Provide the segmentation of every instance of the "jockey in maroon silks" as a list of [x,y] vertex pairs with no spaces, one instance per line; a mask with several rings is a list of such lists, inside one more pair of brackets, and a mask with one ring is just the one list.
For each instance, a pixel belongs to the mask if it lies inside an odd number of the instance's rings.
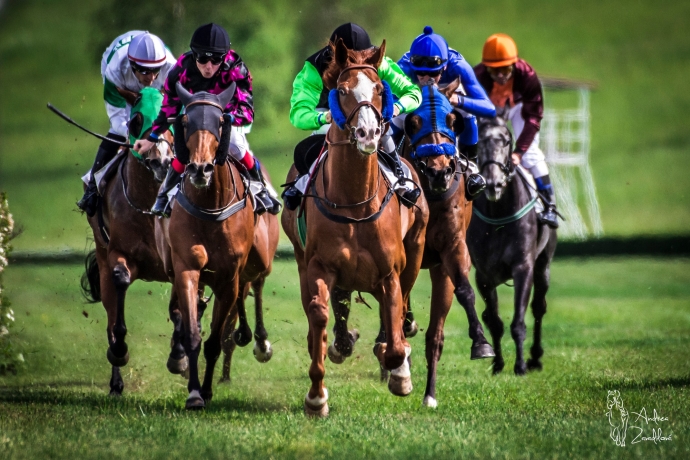
[[483,46],[482,63],[474,67],[477,79],[483,87],[496,108],[509,108],[508,116],[517,139],[511,157],[513,164],[523,166],[534,178],[538,189],[548,200],[545,204],[545,211],[538,215],[539,222],[558,229],[555,193],[549,177],[549,172],[544,155],[539,147],[539,133],[541,120],[543,116],[543,99],[542,86],[534,69],[526,62],[518,57],[517,46],[510,36],[498,33],[489,37]]
[[[230,48],[230,41],[227,32],[217,24],[209,23],[198,28],[193,34],[190,45],[191,51],[182,55],[168,75],[164,88],[165,95],[162,107],[154,123],[152,131],[148,139],[137,141],[134,148],[138,151],[146,151],[151,148],[161,134],[169,128],[168,118],[177,117],[181,111],[182,105],[176,89],[177,81],[192,94],[203,91],[213,94],[220,94],[235,82],[236,91],[234,96],[224,109],[224,117],[230,120],[232,127],[229,150],[230,155],[247,168],[251,180],[262,184],[262,189],[255,197],[257,202],[255,211],[260,214],[266,211],[276,215],[281,207],[280,202],[270,195],[265,185],[258,161],[249,149],[244,128],[253,122],[254,114],[251,74],[238,54]],[[155,203],[151,210],[155,215],[169,216],[168,193],[179,182],[189,160],[182,152],[176,152],[176,156],[166,178],[161,187]]]

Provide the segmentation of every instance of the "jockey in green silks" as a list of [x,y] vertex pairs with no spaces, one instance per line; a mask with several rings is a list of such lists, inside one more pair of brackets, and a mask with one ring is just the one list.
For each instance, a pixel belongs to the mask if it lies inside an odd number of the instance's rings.
[[[308,58],[293,82],[293,92],[291,98],[290,121],[297,129],[313,131],[312,136],[299,144],[296,150],[305,144],[322,146],[332,119],[328,104],[328,90],[324,87],[322,77],[332,58],[330,45],[323,48]],[[421,91],[402,71],[396,63],[388,57],[384,57],[378,70],[379,77],[388,83],[392,92],[397,99],[394,105],[394,115],[411,112],[418,108],[422,100]],[[348,49],[360,51],[369,49],[373,47],[366,31],[355,23],[347,23],[338,27],[330,37],[330,43],[336,43],[337,39],[342,39]],[[290,210],[296,209],[307,186],[308,176],[299,177],[295,184],[287,187],[283,193],[284,204]],[[403,178],[404,171],[395,149],[387,149],[385,145],[391,145],[387,140],[392,135],[390,130],[382,136],[381,142],[384,152],[396,163],[390,167],[398,178]],[[405,181],[400,181],[396,189],[402,196],[404,205],[413,205],[421,193],[419,189],[409,187]]]

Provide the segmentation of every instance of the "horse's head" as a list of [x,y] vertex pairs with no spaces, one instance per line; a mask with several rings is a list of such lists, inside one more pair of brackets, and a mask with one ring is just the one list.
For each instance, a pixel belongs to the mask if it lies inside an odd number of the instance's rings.
[[194,186],[198,188],[204,188],[209,186],[215,163],[223,164],[227,159],[231,128],[231,124],[223,116],[223,110],[232,98],[236,87],[234,83],[220,94],[216,95],[205,92],[190,94],[178,81],[176,88],[179,96],[186,109],[186,114],[178,118],[176,125],[176,132],[175,143],[176,149],[188,149],[190,162],[186,167],[186,174]]
[[356,145],[359,151],[365,155],[370,155],[376,152],[383,129],[384,122],[389,121],[393,114],[393,100],[389,86],[378,77],[377,70],[385,55],[385,39],[380,47],[361,51],[354,51],[347,48],[340,38],[336,44],[330,44],[333,58],[323,76],[323,81],[326,88],[330,90],[329,104],[334,124],[339,128],[347,132],[350,142]]
[[[130,120],[128,126],[130,142],[133,143],[137,140],[147,137],[151,130],[155,119],[162,105],[163,97],[160,91],[150,87],[145,87],[141,92],[137,98],[132,104],[132,109],[130,113]],[[172,147],[173,137],[170,131],[166,131],[159,139],[155,146],[143,155],[139,155],[145,166],[153,172],[156,181],[161,182],[165,177],[172,161],[174,154]]]
[[450,95],[457,89],[459,82],[457,81],[440,91],[436,86],[422,86],[423,101],[419,108],[405,118],[405,132],[409,139],[411,150],[410,157],[418,170],[428,181],[430,191],[434,193],[443,193],[449,189],[455,174],[457,166],[455,140],[456,133],[454,129],[456,118],[449,100]]
[[514,172],[514,167],[511,160],[512,144],[512,135],[507,126],[504,118],[498,116],[494,118],[480,118],[479,123],[478,161],[481,174],[485,177],[487,185],[485,192],[487,198],[491,201],[498,201]]

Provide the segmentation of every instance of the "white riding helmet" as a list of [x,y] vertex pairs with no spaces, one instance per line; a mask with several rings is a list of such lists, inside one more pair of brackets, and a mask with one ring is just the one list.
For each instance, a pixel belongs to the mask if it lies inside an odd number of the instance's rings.
[[146,32],[132,38],[128,48],[128,56],[129,60],[142,67],[153,68],[160,67],[166,62],[166,48],[162,40],[158,37],[148,32]]

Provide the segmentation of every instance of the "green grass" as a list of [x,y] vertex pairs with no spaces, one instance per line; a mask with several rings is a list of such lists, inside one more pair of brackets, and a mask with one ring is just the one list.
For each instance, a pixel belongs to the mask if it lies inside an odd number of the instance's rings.
[[[503,340],[507,372],[493,378],[488,361],[470,362],[466,315],[455,302],[445,327],[446,341],[438,376],[438,410],[423,409],[421,402],[426,377],[423,333],[412,339],[414,392],[408,398],[393,397],[378,380],[378,367],[370,349],[378,327],[378,314],[356,303],[350,322],[363,333],[352,358],[339,367],[327,362],[326,384],[330,393],[331,416],[323,421],[307,420],[302,413],[303,398],[309,386],[306,320],[300,306],[295,261],[278,261],[265,287],[267,328],[276,353],[268,364],[255,363],[249,347],[235,351],[231,384],[215,385],[214,399],[204,413],[185,412],[186,381],[165,371],[171,326],[166,317],[168,285],[137,282],[128,292],[127,319],[131,361],[124,369],[125,394],[120,400],[107,397],[110,366],[106,362],[105,315],[101,305],[84,305],[78,290],[79,266],[10,266],[4,279],[18,319],[12,331],[27,363],[17,376],[0,377],[0,447],[4,458],[151,458],[231,458],[446,458],[688,458],[690,423],[690,261],[642,259],[572,260],[554,262],[548,312],[544,321],[544,370],[519,379],[511,374],[515,350],[508,330]],[[664,435],[672,434],[672,442],[630,444],[637,431],[629,429],[626,448],[614,446],[605,414],[607,390],[619,389],[628,412],[656,409],[669,422],[660,422]],[[428,322],[430,289],[427,272],[422,272],[412,296],[414,309],[422,329]],[[512,317],[512,288],[500,287],[502,317],[508,325]],[[527,326],[531,344],[532,319]],[[208,313],[203,326],[208,330]],[[641,425],[651,434],[651,426]]]
[[[684,123],[690,99],[685,83],[689,69],[690,34],[685,33],[690,2],[668,1],[661,7],[652,1],[531,1],[498,0],[490,2],[438,0],[432,9],[422,2],[381,3],[379,15],[374,7],[361,1],[329,3],[306,0],[295,3],[296,8],[240,6],[253,13],[247,24],[239,23],[230,10],[224,10],[234,27],[230,32],[233,42],[255,76],[257,121],[249,140],[255,152],[269,168],[275,184],[281,184],[291,160],[293,146],[304,134],[289,126],[287,111],[291,82],[306,56],[322,44],[337,23],[355,19],[368,27],[375,43],[387,38],[389,56],[399,57],[425,24],[430,24],[474,64],[479,60],[483,41],[494,31],[508,32],[516,39],[521,53],[541,74],[598,81],[599,89],[591,95],[592,145],[591,162],[606,235],[685,234],[690,223],[690,182],[684,179],[690,135]],[[80,177],[90,166],[99,142],[62,121],[44,108],[49,101],[94,131],[106,132],[108,124],[103,107],[101,79],[93,42],[112,26],[105,18],[93,19],[97,3],[72,0],[9,0],[0,14],[0,86],[3,90],[0,106],[0,188],[8,193],[13,214],[25,233],[14,245],[21,250],[81,249],[90,230],[73,203],[81,196]],[[303,37],[314,37],[314,43],[304,43]],[[186,2],[185,8],[193,11],[195,3]],[[281,15],[281,26],[275,24],[275,15]],[[163,9],[180,2],[163,2]],[[173,33],[176,43],[187,42]],[[113,38],[123,30],[112,30]]]

